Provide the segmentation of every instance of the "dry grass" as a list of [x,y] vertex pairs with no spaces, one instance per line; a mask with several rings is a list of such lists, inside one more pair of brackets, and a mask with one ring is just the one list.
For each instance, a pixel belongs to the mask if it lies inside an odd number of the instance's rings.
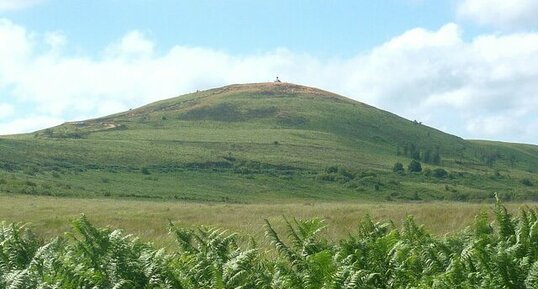
[[[258,240],[262,240],[264,219],[268,219],[278,227],[284,222],[282,216],[301,219],[318,217],[326,220],[328,225],[327,235],[335,239],[355,231],[361,218],[367,214],[377,221],[393,220],[399,226],[406,215],[413,215],[419,224],[424,224],[429,231],[440,235],[458,231],[472,223],[475,215],[482,209],[490,209],[492,204],[477,204],[442,202],[422,203],[301,203],[277,204],[217,204],[100,199],[77,199],[14,195],[0,195],[0,221],[29,223],[36,232],[48,238],[70,230],[70,221],[76,218],[82,213],[86,214],[92,222],[100,226],[109,226],[123,229],[157,245],[169,245],[172,241],[167,234],[167,225],[169,220],[186,226],[207,225],[219,227],[243,234],[249,234]],[[515,209],[527,204],[508,204],[509,209]]]

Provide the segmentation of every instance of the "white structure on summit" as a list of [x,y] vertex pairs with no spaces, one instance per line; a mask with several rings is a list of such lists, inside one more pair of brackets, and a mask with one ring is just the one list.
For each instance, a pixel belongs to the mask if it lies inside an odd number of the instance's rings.
[[278,76],[276,76],[276,80],[273,82],[277,83],[281,83],[281,82]]

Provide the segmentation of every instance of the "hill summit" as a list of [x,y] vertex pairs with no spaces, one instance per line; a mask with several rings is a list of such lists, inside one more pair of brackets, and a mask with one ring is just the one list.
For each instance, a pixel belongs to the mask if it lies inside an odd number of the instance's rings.
[[[108,196],[200,200],[248,201],[255,199],[271,200],[291,198],[350,199],[453,199],[463,200],[491,198],[494,190],[505,190],[508,198],[534,198],[533,186],[538,166],[538,151],[537,146],[477,141],[468,141],[396,115],[324,90],[288,83],[256,83],[232,85],[196,92],[157,102],[124,112],[95,119],[67,123],[31,134],[5,137],[0,142],[0,166],[4,174],[18,176],[19,181],[7,182],[0,187],[11,192],[61,195]],[[406,167],[413,160],[420,162],[422,171],[407,172]],[[393,171],[394,163],[401,163],[404,170]],[[36,186],[24,186],[24,178]]]

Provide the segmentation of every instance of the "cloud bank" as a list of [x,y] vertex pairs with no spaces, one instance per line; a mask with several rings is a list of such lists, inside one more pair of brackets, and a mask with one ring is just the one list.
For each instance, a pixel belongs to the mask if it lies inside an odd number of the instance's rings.
[[482,24],[490,25],[498,27],[513,28],[538,27],[538,1],[534,0],[462,0],[458,6],[458,14],[463,17],[468,18]]
[[0,20],[0,43],[7,43],[0,46],[0,134],[27,132],[72,120],[105,115],[184,93],[234,83],[271,81],[278,74],[283,80],[317,87],[333,91],[467,138],[482,138],[538,143],[538,61],[538,33],[522,33],[503,35],[483,35],[466,42],[458,25],[450,23],[434,31],[419,28],[408,31],[367,52],[350,58],[322,59],[306,54],[295,53],[284,48],[257,54],[239,56],[208,48],[175,45],[163,53],[157,53],[156,44],[139,31],[128,32],[120,39],[103,48],[99,56],[72,55],[65,52],[71,43],[60,31],[37,35],[7,20]]

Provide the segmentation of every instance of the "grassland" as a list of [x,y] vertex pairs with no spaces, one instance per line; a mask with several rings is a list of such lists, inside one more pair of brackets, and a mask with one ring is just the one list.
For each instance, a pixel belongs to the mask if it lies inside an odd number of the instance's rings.
[[[97,119],[74,122],[30,134],[0,137],[0,192],[11,194],[62,196],[85,198],[118,198],[237,203],[252,203],[282,201],[436,201],[492,201],[495,191],[506,201],[538,200],[538,146],[465,140],[350,99],[317,89],[290,84],[263,83],[229,86],[190,94],[158,102],[122,113]],[[424,169],[422,173],[393,172],[392,167],[397,161],[407,166],[412,158],[420,160]],[[436,169],[444,169],[448,174],[438,177],[430,173]],[[440,158],[436,161],[431,161],[436,153]]]
[[[255,235],[261,234],[260,226],[265,218],[280,222],[282,215],[301,218],[321,217],[331,223],[329,235],[338,238],[356,226],[361,216],[368,214],[379,220],[402,220],[404,215],[411,214],[437,234],[456,231],[467,225],[480,208],[492,201],[495,191],[505,201],[538,201],[538,147],[530,145],[465,140],[361,103],[325,91],[296,85],[272,84],[236,85],[193,93],[102,118],[70,123],[30,134],[0,137],[0,220],[31,222],[37,231],[49,236],[66,230],[70,220],[85,212],[95,224],[118,226],[147,240],[166,243],[166,225],[168,219],[191,225],[207,224]],[[411,148],[417,153],[424,170],[418,173],[391,171],[395,161],[407,165],[412,159]],[[438,163],[426,161],[426,152],[439,152],[441,159]],[[455,201],[484,201],[484,205],[446,202]],[[431,174],[434,169],[443,169],[448,173],[442,177]]]
[[[168,225],[170,221],[189,227],[204,225],[222,228],[245,235],[249,235],[260,241],[263,240],[263,229],[264,219],[269,219],[278,229],[283,227],[283,217],[303,219],[320,218],[328,223],[327,237],[333,240],[344,238],[356,231],[361,220],[368,214],[375,221],[383,222],[393,220],[398,227],[407,215],[413,215],[418,224],[422,224],[431,232],[440,236],[460,231],[474,222],[474,218],[483,210],[490,212],[493,204],[479,204],[455,202],[416,202],[412,203],[346,202],[293,202],[273,204],[266,203],[252,204],[199,203],[170,201],[125,200],[91,199],[46,197],[42,196],[8,195],[2,194],[0,198],[0,219],[12,222],[28,223],[31,228],[41,236],[49,238],[69,230],[71,221],[79,217],[83,213],[96,225],[123,229],[127,233],[134,234],[143,240],[152,242],[159,246],[171,246],[175,242],[168,235]],[[535,207],[535,203],[511,203],[506,206],[513,211],[526,206]]]
[[464,230],[441,236],[432,234],[409,216],[399,227],[390,222],[377,223],[365,217],[358,226],[346,236],[329,239],[321,233],[326,229],[326,223],[320,219],[300,220],[286,220],[284,226],[276,226],[271,220],[264,223],[266,246],[253,239],[218,228],[199,227],[191,228],[176,223],[170,226],[171,235],[177,243],[168,249],[160,248],[113,228],[97,228],[85,215],[71,221],[72,229],[50,240],[43,240],[24,225],[0,223],[0,287],[5,288],[267,288],[289,289],[404,288],[538,288],[538,251],[535,245],[538,241],[538,210],[524,207],[517,216],[512,214],[497,200],[490,217],[485,211],[476,216],[474,223]]

